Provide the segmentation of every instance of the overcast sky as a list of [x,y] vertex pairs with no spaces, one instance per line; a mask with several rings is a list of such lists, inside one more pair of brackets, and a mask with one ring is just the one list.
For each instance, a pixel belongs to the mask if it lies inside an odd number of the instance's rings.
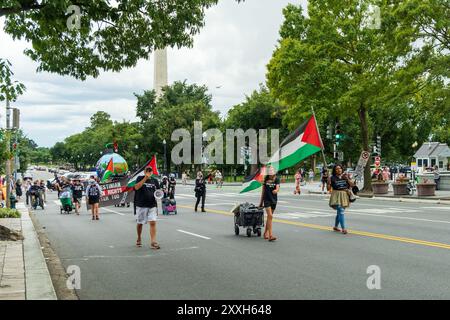
[[[248,0],[240,5],[231,0],[221,0],[219,5],[207,10],[206,25],[195,39],[194,47],[190,49],[168,49],[169,82],[186,79],[190,83],[204,84],[208,86],[213,97],[213,108],[225,116],[228,109],[244,100],[246,95],[258,88],[259,84],[265,82],[266,66],[270,59],[279,37],[278,32],[283,19],[281,10],[289,3],[305,5],[306,0]],[[28,91],[12,106],[21,108],[21,126],[27,135],[41,146],[48,147],[70,135],[82,131],[89,123],[90,116],[100,110],[108,112],[114,120],[135,120],[135,110],[136,100],[133,93],[140,93],[153,87],[153,57],[149,60],[141,60],[136,67],[117,73],[103,73],[96,79],[91,78],[83,82],[70,78],[47,73],[35,73],[37,65],[22,53],[29,45],[25,42],[14,41],[3,32],[3,18],[0,22],[0,57],[9,59],[13,65],[15,78],[26,85]],[[1,127],[5,126],[5,106],[1,104],[0,113]]]

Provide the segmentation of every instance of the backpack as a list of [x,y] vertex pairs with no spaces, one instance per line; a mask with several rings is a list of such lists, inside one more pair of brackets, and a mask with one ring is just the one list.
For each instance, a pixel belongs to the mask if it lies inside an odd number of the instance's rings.
[[98,196],[99,194],[99,190],[97,186],[95,185],[91,186],[89,189],[89,194],[87,195],[92,196]]

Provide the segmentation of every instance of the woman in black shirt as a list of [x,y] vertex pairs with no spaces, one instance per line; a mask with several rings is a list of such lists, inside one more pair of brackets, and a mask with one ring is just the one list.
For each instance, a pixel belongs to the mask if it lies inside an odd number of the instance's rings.
[[197,174],[197,178],[195,181],[195,190],[194,188],[196,198],[197,198],[195,206],[195,210],[197,213],[198,207],[199,202],[200,204],[200,199],[202,200],[201,209],[202,212],[206,212],[204,208],[205,204],[206,191],[206,187],[205,180],[201,171],[200,170]]
[[280,185],[279,179],[276,175],[273,167],[267,168],[268,172],[264,179],[261,196],[260,207],[264,206],[267,214],[267,219],[264,234],[264,239],[271,241],[274,241],[278,239],[272,234],[272,226],[273,214],[276,208],[277,202],[277,195],[279,191]]
[[[343,174],[343,169],[341,165],[335,165],[332,171],[332,175],[328,181],[328,191],[331,191],[331,195],[329,204],[333,209],[337,210],[337,215],[335,221],[334,231],[341,232],[347,235],[347,231],[345,227],[345,219],[344,217],[345,209],[350,206],[349,195],[348,191],[352,184],[348,178],[347,175]],[[340,230],[338,227],[340,223],[342,230]]]

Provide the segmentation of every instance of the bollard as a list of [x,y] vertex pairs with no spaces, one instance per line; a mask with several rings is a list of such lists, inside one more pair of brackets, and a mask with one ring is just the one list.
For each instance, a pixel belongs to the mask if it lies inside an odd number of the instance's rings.
[[17,201],[15,196],[12,193],[10,196],[10,208],[12,209],[16,209],[16,203],[19,201]]

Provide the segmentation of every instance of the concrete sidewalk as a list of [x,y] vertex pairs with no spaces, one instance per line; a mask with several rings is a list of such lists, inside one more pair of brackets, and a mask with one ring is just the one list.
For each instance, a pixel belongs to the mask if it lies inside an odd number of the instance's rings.
[[24,240],[18,241],[0,241],[0,300],[57,300],[56,294],[54,289],[34,226],[27,209],[23,203],[18,203],[17,208],[21,213],[21,218],[13,219],[0,219],[0,224],[16,231],[22,232]]

